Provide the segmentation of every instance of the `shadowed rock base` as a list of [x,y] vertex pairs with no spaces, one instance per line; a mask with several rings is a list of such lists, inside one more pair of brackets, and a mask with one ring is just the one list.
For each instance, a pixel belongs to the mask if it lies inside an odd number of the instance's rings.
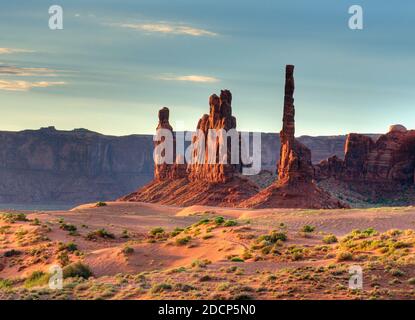
[[118,200],[120,201],[146,202],[181,206],[203,205],[225,207],[233,207],[245,200],[251,197],[258,192],[258,187],[243,177],[234,176],[233,178],[225,183],[208,183],[204,181],[191,181],[186,178],[158,181],[154,181],[135,192]]
[[316,209],[348,208],[348,206],[332,196],[328,193],[317,186],[313,181],[309,183],[301,183],[296,185],[276,183],[263,190],[253,197],[241,203],[239,207],[244,208],[293,208]]

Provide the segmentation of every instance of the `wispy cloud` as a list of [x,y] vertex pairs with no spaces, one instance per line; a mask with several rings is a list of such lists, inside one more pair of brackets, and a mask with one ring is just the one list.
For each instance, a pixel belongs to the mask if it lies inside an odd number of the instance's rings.
[[0,54],[5,54],[22,53],[30,53],[35,52],[32,50],[23,49],[11,48],[6,48],[0,47]]
[[198,28],[184,24],[180,24],[167,22],[158,22],[156,23],[121,23],[115,24],[116,26],[140,31],[150,33],[157,33],[175,35],[184,35],[196,37],[209,36],[211,37],[219,35],[217,33],[204,29]]
[[208,76],[198,75],[188,75],[180,76],[164,75],[159,77],[158,78],[158,79],[168,81],[183,81],[187,82],[206,83],[213,83],[221,81],[217,78]]
[[33,88],[45,88],[53,86],[63,85],[66,83],[64,82],[53,82],[41,81],[37,82],[21,81],[14,81],[0,80],[0,90],[11,91],[27,91],[32,89]]
[[58,71],[47,68],[32,68],[20,67],[8,65],[1,65],[0,63],[0,75],[22,76],[45,76],[52,77],[57,76],[57,72]]

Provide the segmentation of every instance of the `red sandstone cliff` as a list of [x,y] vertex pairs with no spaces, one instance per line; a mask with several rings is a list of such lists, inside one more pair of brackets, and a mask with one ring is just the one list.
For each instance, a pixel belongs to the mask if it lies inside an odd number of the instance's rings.
[[371,138],[358,134],[353,133],[348,135],[345,146],[345,154],[344,161],[332,157],[319,163],[314,170],[316,179],[321,180],[333,178],[353,183],[359,183],[382,185],[411,185],[415,183],[415,130],[408,130],[404,127],[400,125],[391,126],[388,133],[380,136],[375,142]]

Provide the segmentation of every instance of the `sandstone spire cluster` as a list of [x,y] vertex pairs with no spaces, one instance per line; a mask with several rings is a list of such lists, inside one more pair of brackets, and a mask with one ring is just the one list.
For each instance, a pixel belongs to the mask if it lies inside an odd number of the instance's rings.
[[[236,119],[232,114],[232,93],[228,90],[222,90],[220,96],[214,94],[209,97],[210,113],[202,116],[198,123],[197,127],[206,139],[202,139],[199,135],[195,135],[192,142],[195,147],[192,155],[194,162],[187,164],[180,164],[179,155],[173,154],[174,164],[156,164],[154,174],[155,178],[151,183],[119,200],[124,201],[130,201],[155,202],[164,204],[185,206],[199,204],[222,206],[234,206],[249,198],[258,192],[258,187],[247,179],[239,174],[239,165],[231,164],[231,143],[240,144],[239,134],[236,141],[227,140],[227,161],[223,163],[219,162],[219,141],[215,141],[216,157],[212,163],[209,158],[208,145],[208,130],[216,131],[236,129]],[[169,121],[169,111],[166,107],[159,111],[159,123],[156,129],[166,129],[171,131],[174,137],[174,133]],[[175,151],[176,143],[174,138],[173,148]],[[155,143],[156,146],[164,140]],[[204,154],[204,158],[200,155]]]

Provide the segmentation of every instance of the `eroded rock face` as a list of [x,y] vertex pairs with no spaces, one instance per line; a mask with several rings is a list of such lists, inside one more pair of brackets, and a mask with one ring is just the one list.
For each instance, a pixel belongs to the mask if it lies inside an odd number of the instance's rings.
[[346,140],[345,147],[344,174],[350,179],[359,179],[363,176],[367,169],[367,165],[366,160],[368,156],[371,152],[374,147],[374,143],[372,139],[366,136],[358,134],[349,134]]
[[294,100],[293,96],[295,87],[293,74],[294,70],[294,66],[289,64],[286,68],[284,105],[283,122],[283,127],[280,133],[281,148],[280,151],[280,159],[278,169],[279,182],[282,184],[288,183],[305,182],[310,182],[313,177],[313,169],[311,159],[311,154],[310,150],[297,140],[295,138],[295,115]]
[[[173,162],[172,164],[165,163],[159,164],[154,164],[154,179],[160,181],[181,178],[186,177],[187,174],[186,169],[186,165],[182,155],[176,155],[176,139],[175,134],[172,127],[169,122],[169,109],[165,107],[160,109],[158,114],[159,120],[158,125],[156,129],[165,129],[170,131],[173,138],[172,150]],[[161,141],[157,141],[154,143],[156,147],[165,141],[165,137],[161,137]],[[160,153],[163,158],[166,154],[166,149]]]
[[199,146],[199,148],[195,147],[193,154],[195,164],[190,164],[188,167],[189,179],[192,181],[202,180],[212,183],[223,183],[228,181],[233,178],[235,173],[237,173],[237,166],[231,165],[231,143],[239,143],[239,135],[232,141],[228,138],[227,145],[227,161],[224,163],[220,161],[219,143],[219,139],[215,142],[216,155],[216,159],[209,159],[209,148],[208,144],[209,138],[209,130],[219,135],[220,130],[225,130],[227,134],[231,129],[236,129],[236,119],[232,114],[232,93],[228,90],[222,90],[219,98],[216,94],[211,95],[209,99],[210,111],[209,115],[205,114],[199,121],[196,129],[201,131],[205,140],[203,144],[202,138],[198,136],[193,137],[193,146]]
[[380,136],[375,143],[371,138],[358,134],[349,134],[345,146],[345,157],[344,161],[336,160],[336,166],[332,165],[333,160],[330,158],[315,166],[315,178],[322,180],[332,177],[346,181],[382,184],[388,183],[405,184],[414,184],[415,158],[415,130],[404,130],[400,127],[392,126],[391,130],[386,134]]
[[0,132],[0,203],[13,204],[65,204],[74,205],[88,202],[112,200],[135,189],[139,185],[145,184],[153,179],[153,144],[151,136],[135,135],[121,137],[107,136],[83,129],[63,131],[50,127],[37,130],[27,130],[19,132]]
[[[155,164],[154,169],[154,176],[156,180],[160,181],[169,179],[172,177],[173,165],[171,164],[164,163],[160,164]],[[160,109],[158,115],[159,121],[158,125],[156,129],[165,129],[170,131],[173,136],[173,129],[169,122],[169,109],[165,107]],[[155,142],[155,147],[156,147],[165,141],[165,137],[162,137],[160,142]],[[160,155],[164,157],[166,154],[165,149]]]

